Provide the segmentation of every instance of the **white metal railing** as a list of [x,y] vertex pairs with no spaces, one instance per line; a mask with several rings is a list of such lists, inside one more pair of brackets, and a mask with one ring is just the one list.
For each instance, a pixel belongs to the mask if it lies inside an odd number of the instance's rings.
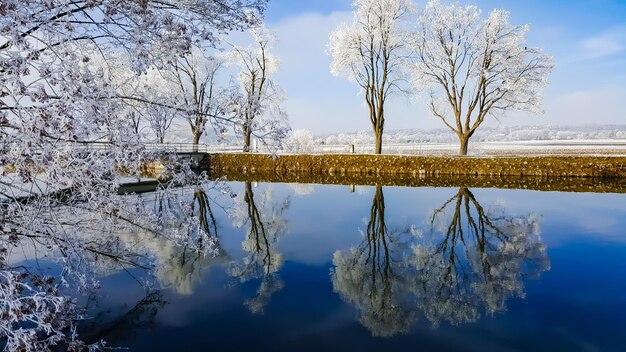
[[[152,151],[159,151],[179,153],[205,153],[228,152],[237,152],[242,150],[242,147],[238,146],[222,146],[201,144],[183,143],[143,143],[142,146],[145,150]],[[112,144],[105,142],[90,142],[88,143],[68,143],[68,147],[88,152],[95,151],[107,151],[112,149]]]

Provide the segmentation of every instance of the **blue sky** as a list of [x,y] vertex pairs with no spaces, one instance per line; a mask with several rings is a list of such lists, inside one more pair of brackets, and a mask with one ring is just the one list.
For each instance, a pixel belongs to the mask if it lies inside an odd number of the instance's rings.
[[[512,23],[531,25],[528,39],[529,45],[541,47],[547,53],[555,57],[555,70],[550,79],[551,83],[544,91],[546,114],[535,116],[524,113],[511,113],[496,121],[492,121],[490,125],[551,125],[626,124],[626,0],[552,1],[548,0],[502,1],[485,0],[469,2],[460,0],[461,4],[475,3],[486,13],[496,7],[511,11]],[[351,19],[351,0],[270,0],[266,15],[267,25],[276,32],[279,42],[274,50],[283,63],[277,77],[278,83],[287,91],[288,99],[285,104],[293,129],[308,129],[316,133],[345,132],[370,129],[362,97],[356,85],[332,76],[329,71],[330,58],[325,52],[328,35],[338,25]],[[419,101],[403,98],[395,98],[388,103],[387,129],[413,128],[429,129],[442,127],[439,121],[432,117]],[[426,1],[415,1],[419,10]]]

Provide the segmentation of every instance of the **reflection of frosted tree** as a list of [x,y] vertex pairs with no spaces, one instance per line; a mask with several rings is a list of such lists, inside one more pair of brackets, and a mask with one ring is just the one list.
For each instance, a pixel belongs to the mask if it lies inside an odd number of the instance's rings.
[[243,282],[255,279],[262,278],[262,282],[257,292],[257,297],[246,301],[246,306],[254,313],[262,313],[265,307],[270,301],[272,294],[282,289],[284,284],[277,273],[283,262],[282,254],[276,251],[276,243],[279,237],[287,231],[287,223],[283,216],[283,212],[288,208],[290,203],[288,198],[281,202],[274,202],[271,187],[262,193],[260,200],[256,200],[250,182],[246,182],[244,194],[236,199],[237,206],[233,216],[234,226],[239,228],[248,227],[247,235],[241,246],[246,254],[240,262],[233,263],[229,269],[229,274]]
[[187,190],[183,189],[183,193],[177,192],[173,194],[157,194],[157,199],[155,200],[154,213],[158,218],[158,222],[161,228],[165,228],[170,231],[174,231],[177,236],[185,240],[179,243],[184,247],[192,247],[195,251],[202,252],[209,251],[216,255],[217,247],[217,223],[212,210],[207,192],[202,188],[198,187],[193,189],[193,198],[189,199]]
[[364,240],[358,247],[341,252],[335,252],[333,259],[334,269],[332,273],[332,278],[334,290],[340,293],[344,300],[355,305],[359,313],[361,323],[367,327],[375,336],[391,336],[397,333],[408,331],[413,319],[413,313],[402,306],[400,301],[403,294],[404,279],[398,262],[394,261],[394,250],[399,251],[401,247],[396,233],[390,233],[385,222],[385,206],[382,188],[377,185],[371,209]]
[[[206,268],[216,250],[215,228],[212,223],[207,201],[200,192],[192,199],[183,197],[175,198],[173,189],[166,189],[158,194],[169,207],[151,209],[141,197],[132,195],[119,196],[108,195],[108,203],[99,207],[87,202],[66,206],[64,195],[59,193],[54,207],[39,211],[37,198],[23,199],[28,206],[16,206],[0,202],[0,207],[12,208],[12,212],[20,216],[19,223],[29,227],[6,226],[0,229],[0,330],[0,346],[26,350],[45,350],[56,341],[72,344],[82,344],[66,334],[80,317],[80,311],[71,299],[59,292],[90,291],[99,287],[98,277],[119,271],[142,268],[149,278],[155,273],[161,279],[170,275],[172,284],[181,287],[192,287],[186,283],[201,264]],[[50,277],[49,270],[40,268],[37,264],[47,259],[58,262],[60,270]],[[6,224],[17,224],[18,220],[13,218],[0,219]],[[169,267],[179,271],[167,274]],[[183,252],[183,263],[177,262]]]
[[7,248],[0,244],[0,349],[10,351],[46,351],[50,345],[54,345],[65,339],[64,330],[71,327],[76,314],[73,303],[66,297],[59,294],[56,279],[13,270],[7,265]]
[[508,297],[523,297],[523,281],[549,269],[549,259],[539,237],[539,217],[534,215],[508,217],[501,206],[483,208],[468,189],[462,188],[430,216],[430,230],[425,234],[414,229],[410,231],[413,235],[408,242],[400,241],[409,232],[395,233],[388,232],[385,222],[383,191],[377,186],[367,228],[366,240],[360,245],[347,251],[335,253],[333,261],[335,268],[332,275],[334,289],[341,294],[342,298],[356,307],[359,313],[361,323],[377,336],[388,336],[408,331],[416,315],[421,312],[435,327],[444,320],[454,324],[476,321],[483,310],[489,314],[504,311]]
[[176,197],[170,196],[162,197],[157,194],[154,204],[155,214],[161,215],[158,219],[159,226],[163,229],[169,229],[182,232],[177,235],[184,241],[173,242],[158,236],[151,236],[144,234],[139,234],[130,241],[137,245],[143,245],[153,254],[157,263],[156,268],[156,274],[162,285],[174,288],[179,294],[191,294],[195,283],[199,282],[210,267],[225,260],[219,248],[217,222],[211,207],[211,200],[206,190],[202,188],[193,188],[193,198],[185,188]]
[[[8,232],[0,231],[0,348],[13,351],[49,351],[52,345],[60,345],[72,350],[80,351],[87,346],[73,335],[69,336],[65,334],[74,328],[76,321],[81,319],[81,311],[70,297],[64,295],[62,286],[79,291],[91,290],[97,287],[96,275],[122,268],[150,268],[150,260],[145,252],[125,245],[119,236],[111,235],[111,219],[95,217],[90,211],[74,208],[70,213],[61,204],[54,212],[55,218],[45,217],[51,213],[43,213],[39,218],[30,213],[33,222],[47,226],[44,232],[27,234],[14,231]],[[37,265],[48,257],[59,263],[61,270],[52,274]],[[80,235],[66,231],[65,226],[73,225],[81,229]],[[24,261],[29,259],[37,259],[30,263]],[[98,344],[89,347],[96,348]]]
[[511,217],[506,216],[502,207],[487,209],[483,208],[468,188],[462,188],[441,207],[433,212],[431,219],[430,243],[417,243],[412,246],[412,253],[407,263],[415,272],[411,290],[417,296],[419,306],[429,320],[437,326],[443,319],[453,324],[475,321],[479,317],[481,308],[490,314],[506,310],[506,299],[512,296],[523,297],[523,279],[534,277],[549,268],[549,260],[539,236],[539,217],[534,215]]
[[80,326],[80,335],[89,341],[114,340],[128,339],[136,330],[152,328],[156,326],[155,318],[159,311],[164,307],[166,303],[160,291],[150,291],[129,309],[125,306],[120,309],[108,309],[97,313],[90,319]]

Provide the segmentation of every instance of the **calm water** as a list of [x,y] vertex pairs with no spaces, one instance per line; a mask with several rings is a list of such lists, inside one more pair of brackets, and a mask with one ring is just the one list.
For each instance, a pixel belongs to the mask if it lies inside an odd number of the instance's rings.
[[[138,282],[149,276],[142,270],[109,270],[99,278],[101,288],[90,296],[78,296],[93,318],[81,324],[81,333],[88,341],[107,340],[111,346],[127,347],[132,351],[215,351],[256,350],[287,351],[391,350],[482,351],[621,351],[626,350],[626,195],[455,188],[352,187],[348,186],[231,183],[235,198],[208,195],[207,222],[219,245],[217,257],[198,257],[192,252],[155,241],[142,243],[154,254],[157,265],[152,290],[146,291]],[[146,193],[146,202],[158,202]]]

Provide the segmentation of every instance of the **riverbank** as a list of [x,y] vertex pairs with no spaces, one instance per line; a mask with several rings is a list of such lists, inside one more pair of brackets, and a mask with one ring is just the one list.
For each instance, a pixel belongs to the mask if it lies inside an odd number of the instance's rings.
[[327,173],[314,174],[304,173],[291,173],[279,174],[272,171],[259,171],[244,173],[230,171],[224,172],[213,172],[211,176],[215,178],[225,178],[229,181],[242,182],[320,184],[363,186],[374,186],[378,185],[400,187],[452,187],[514,189],[534,190],[538,191],[608,193],[626,193],[626,178],[599,178],[559,177],[516,176],[506,177],[478,176],[440,176],[414,177],[410,175],[381,175],[357,174],[331,175]]
[[435,176],[481,176],[514,177],[531,176],[543,178],[551,177],[570,178],[618,179],[626,178],[626,157],[622,156],[504,156],[470,157],[417,156],[337,154],[315,155],[285,155],[276,157],[266,154],[221,153],[211,154],[203,168],[210,170],[214,175],[268,173],[277,175],[300,174],[312,174],[328,175],[332,177],[350,175],[377,175],[390,176],[401,175],[416,178],[425,178]]

